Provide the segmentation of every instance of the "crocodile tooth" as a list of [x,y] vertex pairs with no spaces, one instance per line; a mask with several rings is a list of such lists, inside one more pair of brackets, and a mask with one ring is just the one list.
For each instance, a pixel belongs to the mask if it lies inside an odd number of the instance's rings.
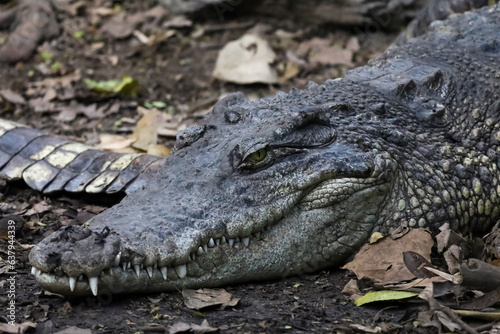
[[260,238],[261,234],[261,232],[256,232],[255,234],[255,238]]
[[213,239],[214,238],[210,238],[209,242],[208,243],[208,247],[212,248],[215,247],[215,243]]
[[193,262],[196,258],[196,257],[195,253],[190,253],[190,257],[192,261],[193,259]]
[[122,262],[121,265],[123,271],[125,271],[127,268],[127,263],[126,262]]
[[160,267],[160,271],[162,275],[164,280],[167,280],[167,268],[165,265],[164,267]]
[[34,275],[36,274],[36,269],[37,268],[33,267],[31,269],[31,274]]
[[73,292],[75,288],[76,282],[76,277],[71,277],[70,275],[69,280],[69,284],[71,292]]
[[89,280],[89,284],[92,292],[94,296],[97,296],[98,288],[98,278],[96,277],[90,277]]
[[245,237],[240,240],[245,244],[243,245],[247,246],[249,245],[250,238],[249,237]]
[[175,266],[175,270],[180,279],[186,277],[187,272],[187,268],[185,264],[183,265]]
[[41,274],[43,272],[39,269],[36,269],[35,277],[36,276],[37,276]]
[[152,278],[153,273],[153,269],[152,266],[148,266],[147,265],[146,270],[150,278]]
[[119,252],[118,253],[115,258],[114,264],[115,266],[119,266],[121,257],[121,251]]
[[232,247],[235,241],[234,239],[230,238],[228,240],[229,245]]
[[227,241],[225,237],[226,236],[222,236],[221,241],[223,243],[227,243]]
[[220,239],[215,239],[215,243],[218,247],[220,245],[221,241]]
[[137,276],[139,277],[140,276],[140,272],[141,268],[140,270],[140,265],[136,264],[138,265],[134,265],[134,269]]
[[131,267],[131,263],[129,262],[131,261],[127,262],[127,269],[130,269]]
[[199,247],[198,248],[196,252],[197,255],[202,255],[204,252],[202,247],[201,246]]

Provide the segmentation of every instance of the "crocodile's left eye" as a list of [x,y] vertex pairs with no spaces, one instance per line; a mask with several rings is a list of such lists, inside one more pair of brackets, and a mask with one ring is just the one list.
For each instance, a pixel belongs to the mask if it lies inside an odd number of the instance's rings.
[[254,162],[260,162],[264,160],[266,158],[267,154],[267,150],[266,148],[262,148],[250,154],[245,160],[250,160]]
[[256,148],[248,153],[243,159],[239,167],[245,169],[258,169],[269,165],[273,163],[275,155],[272,150],[268,147],[262,147]]

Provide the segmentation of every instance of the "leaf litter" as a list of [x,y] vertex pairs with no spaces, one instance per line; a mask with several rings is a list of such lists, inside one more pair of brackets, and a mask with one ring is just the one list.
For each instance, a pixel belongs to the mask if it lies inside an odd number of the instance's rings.
[[[343,267],[352,271],[373,289],[361,296],[357,290],[357,284],[352,281],[344,288],[343,293],[349,294],[357,306],[375,302],[388,301],[403,303],[408,297],[415,302],[417,297],[427,302],[419,307],[417,318],[418,325],[425,327],[431,326],[439,330],[460,331],[475,333],[492,327],[493,323],[482,325],[476,328],[472,327],[459,317],[493,322],[500,320],[500,310],[493,307],[500,302],[500,268],[478,259],[467,257],[479,255],[470,250],[477,248],[478,241],[465,238],[450,229],[449,224],[444,224],[434,241],[424,229],[412,229],[394,241],[389,235],[373,243],[365,245],[350,263]],[[491,234],[487,236],[487,244],[495,244],[499,237],[498,228],[494,228]],[[453,262],[446,258],[445,254],[453,257]],[[438,265],[431,264],[431,253],[433,261],[437,261]],[[397,274],[390,271],[397,268]],[[493,259],[497,255],[493,250]],[[374,262],[373,258],[382,259]],[[377,264],[370,263],[369,259]],[[406,268],[401,267],[402,262]]]

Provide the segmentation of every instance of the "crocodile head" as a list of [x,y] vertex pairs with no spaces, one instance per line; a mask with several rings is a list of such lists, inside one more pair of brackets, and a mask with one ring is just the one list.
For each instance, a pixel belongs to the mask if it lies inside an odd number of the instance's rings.
[[311,84],[308,90],[280,94],[272,100],[248,101],[240,92],[230,95],[219,102],[201,125],[189,128],[179,134],[174,152],[166,161],[163,169],[148,186],[129,195],[120,203],[92,219],[86,227],[66,227],[54,233],[34,247],[29,258],[38,282],[47,290],[66,295],[78,295],[102,292],[121,293],[167,291],[187,287],[206,287],[273,278],[316,270],[339,263],[359,249],[383,218],[384,204],[392,186],[396,164],[387,152],[379,150],[380,133],[373,133],[373,127],[388,113],[374,94],[372,106],[363,106],[356,101],[364,101],[366,94],[354,88],[348,97],[341,82],[331,81],[321,87]]

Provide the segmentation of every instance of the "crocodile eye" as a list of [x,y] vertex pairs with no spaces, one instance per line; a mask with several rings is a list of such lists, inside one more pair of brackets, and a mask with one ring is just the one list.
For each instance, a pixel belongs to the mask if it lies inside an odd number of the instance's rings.
[[267,154],[267,150],[266,148],[262,148],[250,154],[247,158],[253,162],[260,162],[266,158]]

